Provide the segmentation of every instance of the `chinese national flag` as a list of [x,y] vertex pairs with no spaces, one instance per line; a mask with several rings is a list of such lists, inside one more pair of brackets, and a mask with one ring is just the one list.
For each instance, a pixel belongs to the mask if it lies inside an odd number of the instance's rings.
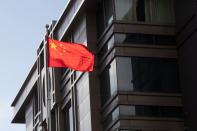
[[51,67],[64,67],[69,68],[80,71],[93,71],[94,61],[94,56],[84,45],[80,44],[64,42],[59,41],[48,38],[48,66]]

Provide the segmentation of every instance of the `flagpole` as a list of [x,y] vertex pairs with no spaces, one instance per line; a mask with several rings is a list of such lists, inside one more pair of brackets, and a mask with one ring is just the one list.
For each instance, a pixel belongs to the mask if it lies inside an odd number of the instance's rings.
[[50,100],[51,102],[50,95],[50,91],[49,87],[50,89],[49,84],[50,86],[49,81],[50,83],[49,77],[48,62],[48,52],[49,54],[48,49],[48,44],[49,32],[48,28],[49,30],[49,26],[50,25],[46,24],[45,29],[46,29],[45,40],[45,46],[44,44],[45,52],[45,66],[46,78],[45,76],[46,80],[45,78],[46,82],[46,88],[47,94],[46,92],[47,97],[46,104],[47,112],[47,116],[46,121],[47,125],[46,129],[47,127],[47,131],[51,131],[50,127],[51,123],[50,124],[51,119],[50,112]]

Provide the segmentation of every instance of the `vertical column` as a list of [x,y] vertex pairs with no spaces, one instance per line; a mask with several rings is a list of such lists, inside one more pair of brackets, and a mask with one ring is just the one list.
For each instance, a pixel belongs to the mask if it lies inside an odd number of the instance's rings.
[[[89,81],[90,87],[89,85],[90,95],[90,101],[91,119],[92,129],[95,131],[100,131],[102,130],[101,119],[100,110],[101,112],[100,90],[99,79],[97,65],[97,57],[95,54],[95,62],[94,71],[89,73]],[[97,44],[96,46],[97,41],[97,37],[96,22],[96,12],[92,7],[91,11],[86,10],[87,14],[86,18],[87,36],[87,45],[90,50],[95,53],[96,51],[97,53]]]

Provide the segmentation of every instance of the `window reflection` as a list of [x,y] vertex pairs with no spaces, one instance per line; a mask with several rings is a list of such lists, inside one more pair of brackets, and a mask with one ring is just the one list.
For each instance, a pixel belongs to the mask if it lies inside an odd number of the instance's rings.
[[119,20],[126,20],[138,22],[138,21],[141,22],[156,23],[173,24],[174,22],[174,17],[173,4],[173,0],[115,0],[116,19]]
[[101,59],[102,59],[109,50],[112,49],[113,45],[114,46],[114,35],[112,36],[111,37],[105,44],[99,52],[98,56],[100,60]]
[[102,85],[101,91],[102,101],[102,105],[104,105],[107,101],[117,90],[117,83],[116,68],[116,61],[114,60],[103,72],[101,76],[101,87]]
[[142,44],[147,45],[164,45],[171,46],[176,44],[175,36],[163,35],[144,34],[134,33],[129,33],[125,34],[121,33],[114,33],[109,39],[103,46],[99,52],[98,56],[100,60],[104,57],[107,53],[108,52],[114,47],[114,45],[122,44],[122,45],[126,44],[130,44],[130,45],[134,44],[138,44],[138,45]]
[[175,37],[173,36],[160,35],[144,34],[134,34],[136,33],[124,34],[117,33],[113,36],[115,36],[115,43],[118,44],[141,44],[162,45],[172,45],[176,44],[175,39]]
[[115,0],[116,10],[116,18],[119,20],[128,20],[137,21],[135,20],[140,21],[145,21],[145,4],[144,0]]
[[66,121],[65,125],[66,131],[73,131],[73,114],[71,104],[71,102],[69,102],[66,107],[65,112],[65,123]]
[[147,23],[156,24],[173,25],[175,20],[174,19],[174,0],[102,0],[98,3],[97,10],[97,23],[98,37],[102,34],[106,27],[111,24],[114,19],[117,20],[123,20],[129,22],[134,22]]
[[133,57],[116,57],[116,59],[112,61],[112,63],[106,67],[106,68],[101,75],[100,80],[101,78],[101,86],[102,104],[105,104],[109,99],[117,90],[122,91],[133,91],[142,92],[175,93],[179,93],[180,89],[178,83],[178,76],[177,61],[176,59],[158,58],[153,58]]
[[98,37],[102,34],[106,27],[111,24],[114,18],[113,7],[113,0],[102,0],[98,3],[97,10],[97,21]]
[[149,92],[166,92],[173,93],[180,92],[180,88],[178,86],[178,76],[177,61],[173,59],[169,59],[149,58],[136,58],[138,57],[130,59],[132,60],[133,79],[132,80],[134,87],[136,91]]
[[104,123],[104,128],[105,128],[112,122],[116,120],[121,117],[121,118],[136,117],[134,116],[141,117],[152,117],[175,118],[183,118],[183,111],[182,107],[178,107],[160,106],[153,106],[135,105],[120,105],[112,111],[105,119]]
[[104,14],[106,21],[106,25],[108,25],[112,22],[113,18],[113,4],[112,0],[104,0],[104,7],[105,11]]

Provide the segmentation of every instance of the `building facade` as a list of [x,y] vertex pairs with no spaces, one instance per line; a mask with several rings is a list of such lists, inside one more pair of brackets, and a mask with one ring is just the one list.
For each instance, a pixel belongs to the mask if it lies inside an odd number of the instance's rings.
[[196,77],[197,79],[197,68],[196,70],[197,64],[197,60],[196,62],[197,57],[197,53],[196,51],[197,47],[196,43],[197,39],[197,16],[196,18],[197,10],[197,1],[193,0],[186,1],[184,0],[176,0],[175,4],[176,20],[177,40],[177,47],[179,59],[180,84],[182,90],[184,109],[185,107],[185,119],[186,127],[187,125],[189,131],[193,131],[197,130],[197,123],[196,125],[197,119],[197,105],[195,100],[197,99],[196,94],[197,90],[196,85],[197,87]]
[[[196,58],[195,45],[187,44],[188,38],[195,42],[195,29],[190,32],[190,23],[195,23],[196,16],[189,13],[187,18],[179,14],[183,7],[187,8],[184,0],[175,1],[173,0],[68,0],[63,12],[57,21],[53,21],[51,25],[46,27],[48,36],[58,40],[79,43],[84,43],[95,55],[95,64],[93,72],[82,72],[76,71],[66,68],[47,68],[47,57],[46,38],[43,38],[37,52],[37,58],[31,70],[14,100],[12,104],[14,111],[13,123],[25,123],[27,131],[178,131],[195,130],[196,110],[191,106],[195,105],[195,79],[196,71],[195,69],[196,61],[191,61],[187,58]],[[191,34],[194,38],[189,37]]]

